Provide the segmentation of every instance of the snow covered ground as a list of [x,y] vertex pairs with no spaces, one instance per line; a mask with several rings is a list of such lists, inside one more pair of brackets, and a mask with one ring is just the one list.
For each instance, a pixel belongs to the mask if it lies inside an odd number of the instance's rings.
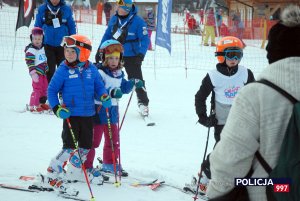
[[[168,183],[180,186],[190,181],[191,175],[196,174],[199,169],[205,145],[207,130],[198,124],[195,124],[197,117],[194,111],[194,95],[198,89],[200,83],[200,79],[204,74],[200,71],[195,71],[189,79],[184,79],[184,70],[159,70],[156,81],[151,70],[147,68],[144,72],[148,84],[147,89],[151,100],[150,109],[151,116],[156,123],[155,127],[147,127],[137,112],[136,97],[132,99],[121,133],[121,155],[123,167],[128,171],[130,175],[148,181],[156,179],[164,180]],[[0,179],[0,183],[20,184],[17,178],[21,175],[34,175],[40,172],[44,174],[51,158],[55,156],[62,145],[61,136],[62,121],[53,115],[22,113],[17,112],[28,102],[31,91],[31,81],[24,62],[15,63],[22,67],[12,70],[8,68],[2,69],[0,76],[0,92],[3,96],[0,100],[0,120],[1,124],[0,133],[1,138],[0,145],[0,152],[2,153]],[[115,201],[119,200],[136,201],[171,200],[175,201],[192,199],[190,195],[186,195],[176,190],[166,187],[161,188],[154,192],[147,187],[136,188],[127,185],[124,178],[125,184],[118,188],[108,184],[101,186],[91,186],[97,200],[110,200]],[[49,201],[55,199],[55,195],[47,193],[34,194],[0,189],[0,200],[7,200],[16,201],[22,199],[23,201],[42,200]],[[89,198],[89,193],[86,184],[78,184],[81,197]],[[128,102],[129,95],[120,100],[121,117]],[[215,141],[211,137],[209,151]],[[102,156],[102,147],[96,152]]]
[[[121,133],[121,153],[122,165],[129,175],[147,181],[158,179],[177,186],[182,186],[191,181],[191,176],[196,174],[199,170],[205,147],[207,132],[207,128],[196,124],[197,118],[194,107],[194,96],[208,70],[214,68],[217,60],[213,57],[214,48],[208,47],[201,47],[195,43],[189,43],[190,47],[198,48],[202,56],[208,58],[208,62],[199,62],[200,69],[189,69],[187,79],[185,68],[171,68],[179,59],[178,55],[169,56],[167,51],[158,47],[156,57],[165,57],[169,62],[167,68],[154,68],[153,62],[154,52],[148,52],[143,71],[150,100],[150,114],[156,125],[152,127],[147,127],[137,112],[137,105],[135,93],[130,105]],[[31,91],[31,80],[28,74],[26,65],[23,59],[14,62],[13,70],[8,62],[0,62],[1,67],[0,80],[0,92],[1,96],[0,103],[0,151],[1,155],[0,170],[0,183],[17,184],[22,184],[17,178],[22,175],[34,175],[38,173],[45,173],[50,161],[62,147],[61,135],[62,121],[53,115],[23,113],[17,112],[24,108],[29,99]],[[118,188],[108,184],[101,186],[92,185],[92,190],[97,201],[105,200],[116,201],[186,201],[192,200],[192,196],[166,186],[153,191],[147,187],[131,187],[126,179],[122,179],[123,184]],[[66,200],[50,193],[30,193],[0,189],[0,201],[41,201]],[[265,66],[255,64],[256,58],[265,55],[265,51],[254,47],[246,47],[244,54],[243,65],[250,66],[256,77]],[[80,191],[80,197],[89,199],[90,195],[86,184],[74,184]],[[128,102],[129,94],[120,100],[120,115],[123,116],[125,108]],[[214,143],[213,132],[211,130],[208,151],[210,152]],[[97,156],[102,156],[103,141],[97,151]],[[173,43],[173,48],[178,48],[179,43]],[[194,59],[198,58],[194,54]]]

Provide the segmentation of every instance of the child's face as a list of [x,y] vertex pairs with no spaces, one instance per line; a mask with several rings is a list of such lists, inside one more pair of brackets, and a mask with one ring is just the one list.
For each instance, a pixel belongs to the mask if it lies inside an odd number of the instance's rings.
[[109,60],[107,61],[108,65],[109,68],[114,69],[118,68],[120,58],[116,56],[110,56],[105,59]]
[[60,2],[60,0],[50,0],[50,2],[54,5],[52,6],[57,6]]
[[236,66],[237,64],[238,66],[239,60],[235,59],[231,60],[226,59],[226,65],[231,68],[232,67]]
[[75,62],[77,58],[77,54],[75,50],[75,49],[67,47],[64,48],[64,53],[66,60],[70,63]]
[[42,45],[43,39],[43,35],[32,35],[32,41],[33,45],[37,47],[41,47]]

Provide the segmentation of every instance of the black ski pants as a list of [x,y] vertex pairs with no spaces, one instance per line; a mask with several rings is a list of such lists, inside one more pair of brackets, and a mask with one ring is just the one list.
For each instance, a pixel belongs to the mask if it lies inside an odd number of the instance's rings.
[[65,59],[64,54],[64,48],[60,46],[56,47],[51,46],[49,45],[45,45],[45,53],[47,58],[47,62],[49,67],[49,71],[47,74],[47,79],[49,84],[50,82],[52,77],[55,72],[56,68],[57,67],[58,67],[61,62]]
[[[72,116],[69,118],[71,124],[72,130],[74,134],[76,142],[78,142],[78,147],[86,149],[91,149],[93,141],[93,116],[91,117],[86,117]],[[63,129],[62,133],[63,147],[65,149],[70,148],[75,149],[75,146],[73,138],[66,120],[64,120],[63,123]]]
[[222,131],[224,127],[224,125],[216,125],[214,128],[214,137],[216,141],[215,145],[214,146],[220,141],[221,136],[220,136]]
[[[145,89],[145,80],[143,80],[142,69],[141,70],[142,63],[141,58],[137,56],[133,56],[131,57],[125,57],[123,58],[124,62],[124,66],[129,79],[133,78],[142,80],[144,84]],[[149,98],[148,100],[147,92],[144,89],[140,88],[141,89],[136,89],[137,99],[138,97],[138,103],[141,104],[148,106],[149,102]]]

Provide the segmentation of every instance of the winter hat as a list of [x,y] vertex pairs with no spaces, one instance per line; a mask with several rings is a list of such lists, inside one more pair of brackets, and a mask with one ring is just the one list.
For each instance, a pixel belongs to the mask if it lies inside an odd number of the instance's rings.
[[44,35],[43,31],[44,30],[38,27],[35,27],[31,30],[30,39],[32,42],[32,37],[38,35],[42,35],[43,36]]
[[274,25],[271,29],[268,36],[268,45],[266,46],[267,54],[267,58],[270,64],[279,60],[289,57],[295,57],[300,56],[300,10],[299,6],[295,5],[290,5],[283,10],[281,14],[281,21]]
[[43,34],[43,29],[39,27],[35,27],[31,30],[31,34],[34,35],[43,35],[44,33]]
[[121,3],[119,4],[122,9],[129,13],[131,11],[132,7],[132,0],[120,0],[119,2]]

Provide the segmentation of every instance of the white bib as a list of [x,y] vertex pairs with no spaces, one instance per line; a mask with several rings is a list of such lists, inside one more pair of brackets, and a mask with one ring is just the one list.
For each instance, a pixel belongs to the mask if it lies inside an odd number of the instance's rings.
[[248,72],[247,68],[244,67],[239,65],[238,70],[234,75],[230,76],[228,76],[224,75],[216,70],[214,70],[208,73],[211,80],[213,87],[214,85],[215,99],[216,101],[221,103],[231,105],[239,90],[244,86],[247,81],[248,77]]

